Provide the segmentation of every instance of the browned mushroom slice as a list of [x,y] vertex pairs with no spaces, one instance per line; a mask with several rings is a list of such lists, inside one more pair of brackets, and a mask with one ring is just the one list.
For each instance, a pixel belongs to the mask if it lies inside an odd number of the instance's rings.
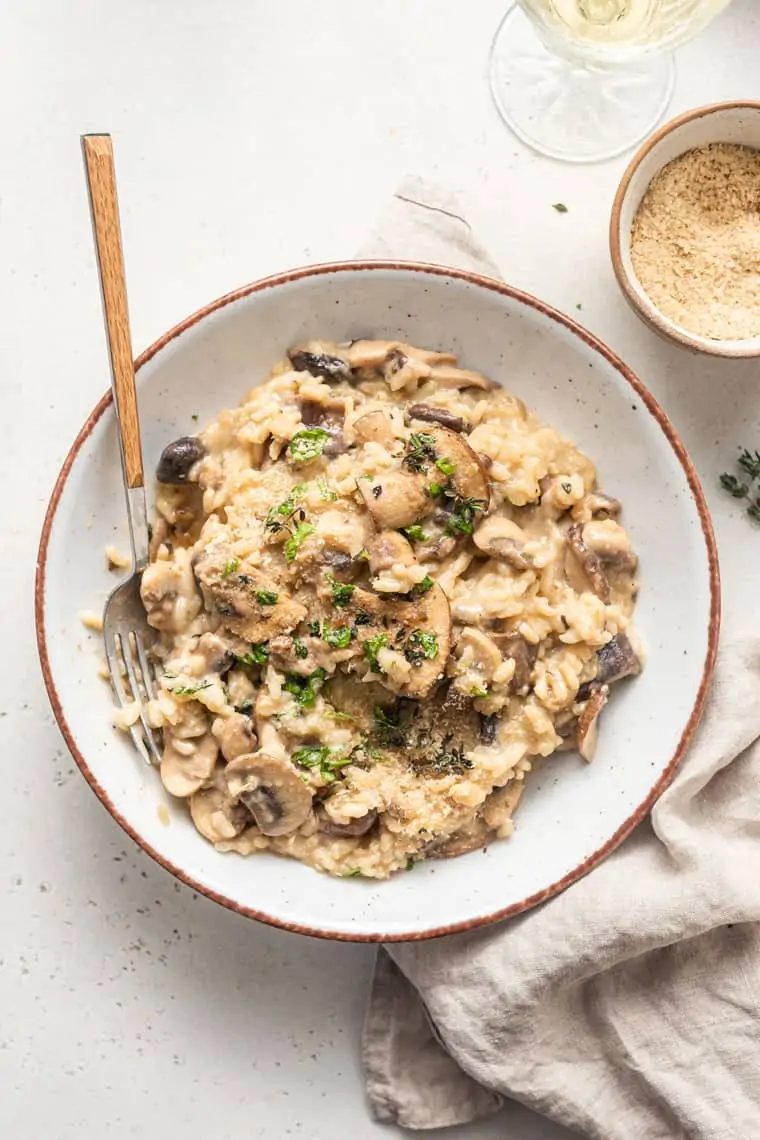
[[598,491],[593,491],[584,495],[572,510],[573,518],[582,521],[587,521],[593,518],[616,517],[620,514],[622,507],[619,501]]
[[589,762],[593,759],[596,751],[598,736],[598,719],[608,699],[609,693],[609,685],[603,685],[593,692],[586,705],[579,717],[577,732],[577,747],[582,758]]
[[460,633],[455,648],[455,654],[458,659],[467,654],[469,662],[469,667],[477,672],[485,685],[491,682],[495,673],[503,662],[502,654],[499,648],[491,637],[482,631],[473,627],[465,627]]
[[524,549],[527,539],[525,532],[517,524],[506,518],[494,515],[482,521],[473,533],[473,542],[478,549],[489,556],[504,561],[520,572],[533,568],[533,561]]
[[463,418],[445,409],[425,404],[415,404],[407,407],[407,413],[410,418],[424,422],[436,424],[462,434],[470,429]]
[[253,816],[261,832],[268,836],[278,836],[290,834],[299,828],[309,815],[312,805],[312,795],[291,761],[260,754],[247,754],[237,758],[227,765],[224,773],[229,794],[234,801],[240,801]]
[[191,816],[196,829],[207,839],[213,843],[231,839],[240,834],[250,822],[250,816],[242,805],[233,801],[224,787],[213,786],[199,791],[190,797],[189,804]]
[[387,447],[395,444],[395,437],[391,421],[385,412],[380,409],[376,409],[361,416],[354,422],[353,427],[356,437],[357,443],[375,442]]
[[257,740],[251,719],[243,714],[235,712],[228,716],[216,718],[212,727],[212,732],[218,741],[224,759],[229,762],[240,756],[253,752],[257,744]]
[[612,684],[626,677],[638,674],[641,670],[641,662],[629,639],[625,633],[619,633],[597,652],[597,672],[593,679],[580,686],[577,699],[581,701],[588,699],[594,689],[601,684]]
[[626,530],[618,523],[611,519],[588,521],[582,528],[583,542],[602,562],[612,564],[621,569],[634,570],[637,565],[637,559],[632,547],[630,538]]
[[339,838],[360,837],[369,833],[377,822],[378,814],[375,809],[370,810],[363,816],[353,820],[349,823],[341,824],[334,822],[322,808],[317,813],[318,829],[322,834],[332,837]]
[[432,501],[426,491],[424,482],[418,475],[398,470],[389,470],[368,478],[362,477],[358,480],[357,487],[378,529],[385,530],[399,529],[412,524],[430,511],[432,507]]
[[493,382],[477,372],[452,366],[448,364],[434,365],[431,370],[431,380],[435,382],[439,389],[456,389],[477,388],[483,390],[491,390],[494,386]]
[[294,348],[288,351],[288,356],[294,369],[298,371],[305,371],[316,377],[321,377],[328,380],[336,381],[351,380],[351,371],[345,360],[337,356],[318,351]]
[[567,536],[566,570],[571,578],[573,570],[580,570],[595,594],[605,603],[609,603],[611,597],[609,581],[604,571],[601,560],[598,555],[587,546],[583,538],[583,526],[579,523],[575,523],[568,529]]
[[292,631],[307,614],[306,607],[284,593],[267,573],[232,556],[227,548],[218,548],[201,553],[194,562],[194,573],[200,585],[208,607],[219,613],[223,625],[252,643],[264,641],[279,633]]
[[179,798],[186,798],[196,793],[211,776],[218,757],[219,747],[213,735],[209,731],[200,737],[190,740],[175,739],[174,734],[168,729],[164,729],[164,747],[161,760],[160,773],[163,785],[170,794]]
[[456,357],[448,353],[416,348],[401,342],[376,340],[357,340],[350,345],[346,353],[349,364],[355,369],[381,369],[392,352],[399,352],[405,356],[419,361],[426,365],[455,363]]
[[439,473],[438,482],[443,482],[449,467],[454,466],[449,476],[452,487],[460,499],[476,501],[481,505],[481,510],[487,511],[490,501],[490,484],[480,459],[461,434],[444,427],[432,426],[424,433],[432,438],[432,447],[435,454],[435,463]]
[[372,573],[377,574],[398,564],[408,566],[414,564],[415,560],[414,553],[410,544],[404,536],[393,530],[380,532],[369,545],[370,567]]
[[446,839],[435,841],[425,853],[433,858],[449,858],[459,856],[485,847],[496,838],[495,834],[481,817],[477,817],[464,827]]
[[498,647],[504,658],[515,660],[515,670],[510,685],[511,691],[518,695],[524,695],[530,688],[533,667],[537,656],[538,647],[530,644],[518,633],[498,633],[492,632],[490,636],[492,640]]

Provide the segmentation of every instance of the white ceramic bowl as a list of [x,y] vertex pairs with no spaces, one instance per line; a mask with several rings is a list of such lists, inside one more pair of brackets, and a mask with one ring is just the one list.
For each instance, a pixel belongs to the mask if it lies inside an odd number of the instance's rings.
[[665,165],[690,150],[713,143],[737,144],[760,150],[760,102],[745,101],[709,105],[689,112],[664,125],[635,154],[623,176],[613,204],[610,226],[610,249],[613,266],[620,287],[636,313],[659,334],[690,349],[728,358],[760,357],[760,336],[741,340],[715,340],[700,336],[681,327],[657,308],[642,287],[633,268],[630,250],[632,226],[641,201],[654,178]]
[[110,395],[102,399],[76,439],[52,495],[40,546],[36,602],[37,631],[45,680],[57,720],[82,773],[115,819],[155,859],[194,888],[240,912],[303,933],[346,939],[383,941],[420,938],[466,929],[521,911],[561,890],[604,858],[645,815],[673,772],[700,717],[714,662],[719,624],[719,580],[713,533],[697,477],[671,425],[646,389],[606,347],[564,315],[494,280],[432,266],[388,263],[351,263],[302,269],[253,284],[210,305],[161,338],[138,360],[138,382],[146,466],[151,470],[165,443],[231,406],[295,343],[316,335],[335,340],[374,335],[454,350],[462,360],[508,386],[544,419],[561,429],[597,462],[603,487],[623,500],[625,520],[641,558],[642,582],[637,621],[649,658],[641,678],[621,684],[604,716],[597,759],[589,766],[573,755],[558,756],[530,781],[512,839],[454,860],[423,863],[387,882],[332,879],[296,862],[262,854],[248,859],[218,853],[196,833],[182,804],[165,795],[158,777],[134,752],[127,737],[111,728],[110,690],[95,674],[103,652],[99,634],[87,635],[76,614],[101,603],[115,581],[105,568],[104,547],[118,536],[126,547],[120,465]]

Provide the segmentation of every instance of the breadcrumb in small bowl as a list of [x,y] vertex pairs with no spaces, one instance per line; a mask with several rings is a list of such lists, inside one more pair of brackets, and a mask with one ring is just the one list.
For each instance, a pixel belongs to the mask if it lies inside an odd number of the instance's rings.
[[625,297],[638,316],[658,334],[689,349],[726,358],[760,357],[760,101],[716,103],[693,110],[664,125],[639,149],[624,174],[613,203],[610,226],[610,249],[614,272]]

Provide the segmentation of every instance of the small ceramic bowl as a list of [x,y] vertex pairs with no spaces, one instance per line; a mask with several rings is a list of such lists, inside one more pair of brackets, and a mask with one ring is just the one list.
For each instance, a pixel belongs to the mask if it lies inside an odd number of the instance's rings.
[[610,227],[610,246],[613,268],[624,295],[636,313],[657,332],[669,339],[691,349],[726,358],[760,357],[760,336],[742,340],[716,340],[700,336],[681,327],[656,307],[638,280],[631,260],[630,239],[634,219],[640,204],[653,179],[668,163],[690,150],[713,143],[737,144],[760,150],[760,102],[745,101],[709,105],[691,111],[666,124],[639,149],[624,174],[613,204]]

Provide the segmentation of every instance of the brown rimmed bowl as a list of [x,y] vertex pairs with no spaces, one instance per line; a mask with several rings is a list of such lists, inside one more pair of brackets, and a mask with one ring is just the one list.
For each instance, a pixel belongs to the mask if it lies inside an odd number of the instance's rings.
[[614,272],[625,297],[638,316],[658,334],[688,349],[726,358],[746,358],[760,356],[760,336],[741,340],[717,340],[703,337],[683,328],[661,312],[642,287],[633,267],[630,250],[632,226],[641,201],[653,180],[663,167],[686,152],[713,143],[728,143],[760,150],[760,101],[744,101],[713,104],[690,111],[664,125],[635,154],[624,174],[613,203],[610,225],[610,250]]
[[197,834],[182,803],[167,796],[159,780],[111,725],[110,691],[96,673],[103,653],[100,636],[82,629],[77,614],[100,604],[114,583],[102,553],[109,542],[127,546],[119,459],[110,394],[101,399],[72,445],[51,497],[40,544],[36,589],[36,622],[42,669],[55,716],[81,772],[105,807],[137,843],[175,876],[234,911],[301,933],[357,941],[411,940],[471,929],[523,911],[557,893],[603,860],[644,818],[680,763],[702,712],[716,654],[719,622],[719,573],[712,527],[697,476],[673,428],[647,389],[613,353],[584,329],[538,300],[495,280],[438,266],[384,262],[355,262],[302,268],[254,283],[211,303],[159,339],[137,360],[138,388],[147,469],[153,467],[165,443],[233,406],[294,343],[316,335],[338,341],[369,334],[449,349],[511,389],[546,421],[556,425],[595,460],[604,487],[619,498],[643,568],[637,623],[649,657],[642,676],[621,686],[605,714],[597,757],[590,766],[571,754],[556,757],[533,775],[511,839],[454,860],[424,862],[386,882],[330,878],[296,862],[268,855],[247,858],[220,854]]

